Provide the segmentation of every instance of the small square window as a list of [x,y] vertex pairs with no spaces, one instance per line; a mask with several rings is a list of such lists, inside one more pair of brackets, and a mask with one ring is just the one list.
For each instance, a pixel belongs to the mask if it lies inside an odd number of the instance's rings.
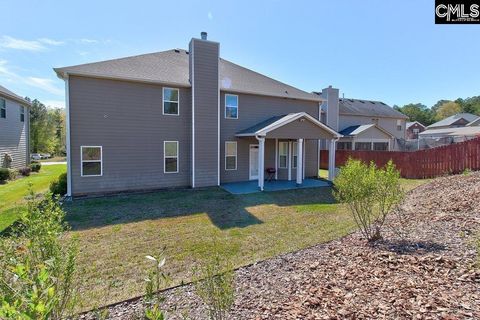
[[179,115],[179,89],[171,88],[163,88],[163,114],[170,115]]
[[225,118],[230,119],[238,119],[238,96],[236,95],[226,94],[225,97]]
[[102,146],[81,146],[81,177],[94,176],[103,176],[102,150]]
[[164,173],[178,173],[178,141],[164,141]]

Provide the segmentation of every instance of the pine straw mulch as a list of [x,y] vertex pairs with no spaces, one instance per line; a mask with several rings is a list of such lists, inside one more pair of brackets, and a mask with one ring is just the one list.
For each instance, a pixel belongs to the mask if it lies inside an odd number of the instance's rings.
[[[475,243],[479,236],[480,224],[480,172],[440,178],[411,191],[401,209],[408,217],[407,223],[393,214],[389,221],[384,240],[373,245],[368,245],[358,232],[338,240],[274,258],[240,269],[236,273],[236,299],[230,314],[230,319],[463,319],[467,318],[480,319],[480,270],[476,267],[477,255]],[[191,319],[207,319],[204,307],[195,295],[191,285],[165,291],[166,299],[165,308],[170,310],[169,315],[175,318],[182,318],[181,313],[186,314]],[[143,301],[137,301],[118,304],[110,309],[110,319],[131,319],[139,316]],[[398,236],[392,230],[408,230],[406,238]]]

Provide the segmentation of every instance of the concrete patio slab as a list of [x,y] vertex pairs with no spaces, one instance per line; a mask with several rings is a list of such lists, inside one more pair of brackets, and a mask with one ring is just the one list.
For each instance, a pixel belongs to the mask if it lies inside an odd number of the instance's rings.
[[[265,181],[264,187],[264,191],[268,192],[273,191],[277,191],[297,189],[305,188],[328,187],[332,185],[329,181],[316,179],[305,179],[301,185],[297,186],[295,181],[282,180],[270,181],[271,182]],[[233,194],[246,194],[260,192],[257,179],[256,180],[248,181],[228,183],[222,184],[221,188]]]

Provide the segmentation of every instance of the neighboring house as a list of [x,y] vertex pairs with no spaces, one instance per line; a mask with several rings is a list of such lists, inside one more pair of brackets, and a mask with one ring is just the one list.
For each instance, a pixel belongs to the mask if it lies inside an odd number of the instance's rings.
[[[31,104],[23,98],[17,95],[11,91],[0,85],[0,167],[20,168],[29,165],[29,109]],[[8,160],[5,158],[11,158],[11,162]]]
[[398,145],[397,140],[401,139],[405,139],[405,132],[407,116],[395,110],[383,102],[357,99],[353,99],[339,98],[339,90],[330,86],[317,94],[325,99],[325,103],[322,106],[323,117],[322,121],[344,136],[337,143],[338,149],[349,150],[398,150]]
[[464,127],[471,122],[479,119],[479,117],[473,114],[467,113],[460,113],[451,116],[432,124],[427,127],[427,130],[434,129],[454,128],[459,127]]
[[478,119],[472,121],[465,126],[480,126],[480,117],[476,118]]
[[419,133],[424,132],[426,128],[424,125],[417,121],[413,121],[415,122],[407,122],[406,125],[406,139],[411,140],[413,140],[418,139],[419,135]]
[[[321,106],[325,99],[312,93],[308,93],[235,64],[219,57],[219,43],[210,41],[202,33],[202,39],[191,39],[188,51],[179,49],[69,67],[54,69],[58,76],[66,81],[68,185],[68,196],[175,187],[200,187],[215,186],[228,182],[258,180],[259,189],[263,190],[265,169],[275,169],[275,179],[295,180],[300,185],[305,177],[317,177],[320,159],[319,139],[328,140],[331,149],[335,150],[335,142],[340,136],[335,130],[320,122]],[[333,178],[335,152],[330,154],[329,177]]]
[[464,140],[480,136],[480,126],[475,126],[471,125],[473,126],[455,127],[449,128],[429,129],[422,132],[419,135],[420,138],[426,138],[435,139],[449,137],[453,139],[447,140],[451,142],[451,143],[464,141]]

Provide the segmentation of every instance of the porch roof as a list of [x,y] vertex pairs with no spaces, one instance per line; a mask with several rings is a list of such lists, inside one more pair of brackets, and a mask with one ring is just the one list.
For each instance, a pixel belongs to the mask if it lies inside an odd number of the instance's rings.
[[374,124],[369,124],[365,125],[357,125],[348,127],[340,131],[340,135],[341,134],[346,138],[351,138],[362,135],[362,134],[371,129],[384,134],[390,137],[390,138],[394,138],[394,136],[389,132],[379,126],[378,126]]
[[[309,123],[311,128],[312,124],[316,129],[320,129],[323,135],[326,135],[332,138],[339,138],[343,136],[337,132],[305,112],[300,112],[298,113],[293,113],[285,115],[275,116],[268,119],[248,128],[241,131],[236,134],[237,137],[245,137],[260,136],[265,137],[269,133],[291,124],[297,120]],[[302,126],[306,127],[308,125],[304,124]],[[309,137],[305,136],[305,138],[311,138]],[[308,126],[306,129],[308,130]]]

